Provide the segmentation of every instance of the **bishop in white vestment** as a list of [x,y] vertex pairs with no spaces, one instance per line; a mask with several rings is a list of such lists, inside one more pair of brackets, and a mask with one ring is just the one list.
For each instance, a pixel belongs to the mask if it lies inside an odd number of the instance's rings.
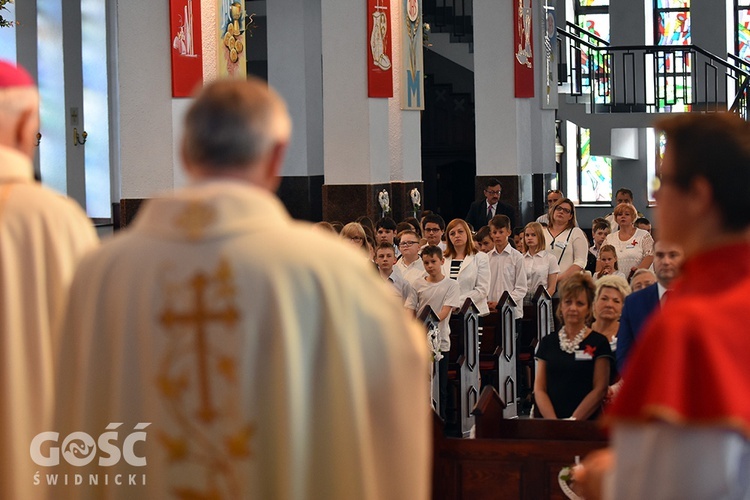
[[92,224],[77,204],[42,186],[34,180],[31,158],[35,152],[36,133],[39,129],[37,92],[32,79],[21,69],[0,60],[0,499],[33,499],[32,478],[37,466],[29,460],[29,444],[36,433],[43,431],[51,424],[54,387],[54,345],[53,326],[60,321],[75,267],[83,253],[97,245],[98,240]]
[[[207,86],[187,115],[184,157],[196,183],[176,193],[148,201],[132,226],[86,259],[75,278],[64,327],[56,427],[50,443],[61,448],[59,465],[50,464],[42,473],[59,473],[51,498],[425,499],[429,493],[430,465],[429,362],[425,334],[360,254],[334,237],[292,220],[272,193],[284,143],[288,140],[288,118],[276,94],[257,81],[223,81]],[[229,123],[233,129],[261,124],[260,154],[252,151],[247,182],[234,156],[230,167],[220,173],[201,154],[231,135],[221,128]],[[216,127],[214,136],[192,143],[206,118]],[[245,135],[238,133],[218,151],[234,148],[242,157]],[[65,475],[72,482],[81,474],[81,485],[59,486]]]

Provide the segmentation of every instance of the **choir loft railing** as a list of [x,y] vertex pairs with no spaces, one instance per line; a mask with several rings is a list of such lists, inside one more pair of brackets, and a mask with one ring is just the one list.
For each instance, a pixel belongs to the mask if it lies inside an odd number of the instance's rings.
[[592,35],[584,33],[576,26],[569,23],[565,28],[557,28],[559,84],[562,92],[566,93],[576,102],[585,103],[593,113],[641,112],[653,113],[670,112],[706,112],[731,110],[744,117],[748,116],[748,88],[750,73],[747,66],[726,61],[695,45],[655,46],[612,46]]

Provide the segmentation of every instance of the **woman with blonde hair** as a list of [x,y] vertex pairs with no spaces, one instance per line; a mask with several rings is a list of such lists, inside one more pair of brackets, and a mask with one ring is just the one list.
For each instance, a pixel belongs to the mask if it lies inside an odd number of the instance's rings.
[[543,226],[537,222],[531,222],[525,226],[523,234],[524,243],[527,250],[524,256],[524,266],[527,278],[528,291],[524,302],[529,303],[541,284],[551,296],[555,293],[557,281],[560,270],[557,260],[552,253],[546,251],[544,232]]
[[478,310],[480,317],[489,314],[487,302],[491,276],[488,255],[479,251],[475,244],[468,224],[462,219],[454,219],[446,226],[446,250],[444,254],[443,274],[447,277],[457,281],[460,289],[460,297],[462,304],[467,298],[471,298]]
[[362,225],[357,222],[350,222],[343,227],[340,233],[340,237],[344,240],[363,250],[369,255],[371,255],[372,251],[368,242],[366,233]]
[[614,218],[619,226],[619,230],[608,235],[604,243],[615,247],[620,269],[629,279],[636,270],[640,268],[648,269],[654,260],[653,252],[654,242],[649,232],[635,227],[634,222],[637,217],[637,212],[634,206],[628,203],[621,203],[614,209]]
[[[597,280],[595,293],[593,311],[594,321],[591,325],[592,330],[600,333],[606,337],[613,353],[617,350],[617,333],[619,329],[621,315],[625,299],[631,292],[630,287],[624,277],[615,275],[605,275]],[[610,383],[605,400],[609,401],[615,396],[621,385],[619,376],[613,363],[611,369]]]

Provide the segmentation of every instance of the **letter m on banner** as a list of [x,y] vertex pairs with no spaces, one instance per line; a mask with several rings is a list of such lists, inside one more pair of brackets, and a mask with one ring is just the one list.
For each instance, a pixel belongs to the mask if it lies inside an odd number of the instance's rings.
[[422,0],[402,0],[402,33],[401,110],[424,110],[423,49],[422,18]]

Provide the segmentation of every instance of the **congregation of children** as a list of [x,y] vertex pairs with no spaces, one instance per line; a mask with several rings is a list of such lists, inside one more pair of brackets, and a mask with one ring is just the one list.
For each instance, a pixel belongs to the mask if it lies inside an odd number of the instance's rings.
[[[318,223],[325,229],[338,232],[343,239],[362,249],[363,258],[369,258],[406,307],[417,316],[428,304],[440,319],[439,350],[443,356],[439,363],[440,373],[447,373],[450,345],[448,320],[470,297],[481,318],[495,312],[504,292],[513,300],[517,335],[523,327],[524,306],[531,306],[534,295],[543,287],[555,303],[555,334],[537,347],[535,377],[528,389],[528,404],[519,406],[520,412],[547,418],[590,419],[598,417],[607,403],[612,400],[621,383],[615,363],[618,332],[625,330],[629,345],[638,334],[629,321],[621,325],[620,320],[627,305],[626,298],[633,292],[649,288],[643,295],[662,297],[679,268],[679,250],[670,247],[656,252],[650,222],[633,206],[633,193],[623,187],[616,192],[614,211],[605,217],[593,219],[588,237],[578,223],[575,204],[559,190],[548,191],[546,213],[524,226],[514,227],[515,214],[512,208],[498,199],[503,186],[494,178],[485,183],[485,198],[475,202],[464,219],[453,219],[447,224],[437,213],[425,212],[420,220],[410,216],[399,223],[386,216],[374,223],[366,216],[345,225],[338,223]],[[632,305],[628,317],[636,315],[641,323],[647,313]],[[596,355],[584,355],[582,346],[594,346]],[[441,382],[441,401],[445,401],[445,384]],[[441,404],[440,415],[445,417],[445,407]],[[625,362],[618,353],[618,366]]]

